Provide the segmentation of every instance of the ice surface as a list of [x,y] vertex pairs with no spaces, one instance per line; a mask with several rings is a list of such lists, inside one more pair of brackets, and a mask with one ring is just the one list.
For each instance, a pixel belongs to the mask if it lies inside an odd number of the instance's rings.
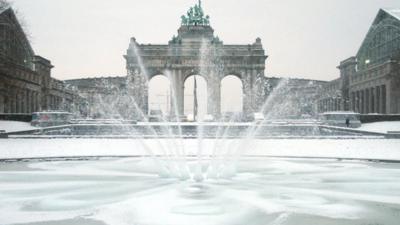
[[394,163],[390,164],[355,161],[245,158],[239,162],[237,175],[231,179],[213,179],[200,183],[189,181],[182,181],[172,178],[160,178],[157,173],[158,168],[151,159],[124,158],[122,159],[106,159],[90,161],[52,161],[0,163],[0,224],[69,225],[87,224],[92,225],[182,225],[191,224],[214,225],[221,224],[228,225],[251,224],[258,225],[273,224],[294,225],[303,224],[334,225],[373,224],[398,225],[400,218],[400,164]]
[[0,120],[0,130],[4,130],[7,132],[14,132],[28,130],[37,129],[37,128],[30,125],[30,123],[26,122],[10,121],[6,121]]
[[363,125],[359,128],[357,129],[362,130],[374,132],[386,133],[389,131],[400,131],[400,121],[388,121],[384,122],[380,122],[368,123],[361,124]]

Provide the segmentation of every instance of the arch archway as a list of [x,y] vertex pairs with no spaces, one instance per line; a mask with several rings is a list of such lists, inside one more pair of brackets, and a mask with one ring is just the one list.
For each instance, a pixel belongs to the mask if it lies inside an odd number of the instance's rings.
[[207,82],[205,78],[199,75],[192,75],[187,77],[184,83],[184,113],[188,118],[189,120],[193,120],[195,108],[195,81],[196,79],[197,107],[197,121],[204,120],[207,113],[207,103],[208,105],[207,96]]
[[243,112],[243,84],[241,79],[234,75],[229,75],[224,77],[221,81],[221,111],[223,115],[227,113],[239,113]]
[[153,76],[152,76],[148,84],[148,99],[149,113],[156,112],[161,112],[163,116],[165,116],[170,115],[171,109],[171,101],[170,103],[171,95],[171,91],[170,80],[165,76],[161,74]]

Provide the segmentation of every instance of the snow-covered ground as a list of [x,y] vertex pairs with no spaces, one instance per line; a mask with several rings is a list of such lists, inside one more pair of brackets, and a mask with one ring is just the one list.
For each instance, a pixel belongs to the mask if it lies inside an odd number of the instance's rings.
[[196,155],[200,145],[202,154],[212,154],[214,150],[219,155],[236,154],[254,156],[283,156],[306,157],[323,157],[373,159],[400,160],[400,139],[313,139],[309,140],[303,139],[287,139],[255,140],[245,143],[240,140],[228,140],[217,143],[213,140],[208,139],[201,142],[191,139],[179,140],[157,139],[148,139],[144,140],[136,139],[0,139],[0,158],[17,158],[79,156],[148,156],[154,154],[159,155],[172,154],[180,156],[182,155],[180,146],[183,146],[185,154],[192,155]]
[[30,126],[32,125],[28,122],[10,121],[6,121],[0,120],[0,130],[4,130],[7,132],[14,132],[28,130],[37,129],[36,127]]
[[400,131],[400,121],[388,121],[386,122],[381,122],[367,123],[361,124],[363,125],[359,128],[356,129],[360,130],[364,130],[366,131],[377,132],[386,133],[389,131]]

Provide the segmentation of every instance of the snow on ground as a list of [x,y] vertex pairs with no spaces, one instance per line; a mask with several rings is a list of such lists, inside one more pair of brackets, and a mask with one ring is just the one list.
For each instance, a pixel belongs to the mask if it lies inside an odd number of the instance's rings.
[[[190,139],[181,140],[155,139],[148,139],[144,140],[136,139],[0,139],[0,158],[22,158],[45,157],[94,156],[142,156],[144,155],[172,153],[176,155],[180,154],[179,148],[174,146],[178,146],[182,144],[185,150],[186,154],[196,155],[198,151],[198,146],[202,146],[202,154],[211,154],[214,150],[215,140],[205,140],[199,145],[198,140]],[[217,152],[221,154],[233,153],[237,152],[252,156],[284,156],[307,157],[361,158],[366,159],[375,159],[400,160],[400,139],[314,139],[310,140],[302,139],[274,139],[272,140],[255,140],[245,144],[240,140],[228,140],[218,144]]]
[[366,131],[377,132],[386,133],[389,131],[400,131],[400,121],[387,121],[385,122],[381,122],[367,123],[361,124],[363,125],[359,128],[356,129],[360,130],[364,130]]
[[7,132],[14,132],[27,130],[36,129],[38,128],[32,126],[31,125],[29,122],[9,121],[4,121],[0,120],[0,130],[4,130]]

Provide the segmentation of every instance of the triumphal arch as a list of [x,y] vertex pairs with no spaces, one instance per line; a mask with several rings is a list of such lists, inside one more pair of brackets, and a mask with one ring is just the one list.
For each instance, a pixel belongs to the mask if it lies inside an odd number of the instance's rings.
[[190,8],[186,15],[181,16],[181,26],[178,31],[178,35],[173,37],[166,45],[140,44],[132,37],[125,57],[128,74],[128,85],[130,94],[135,100],[138,107],[146,114],[149,110],[148,97],[148,83],[155,75],[164,75],[169,78],[171,86],[171,103],[179,115],[184,115],[184,83],[187,78],[194,75],[199,75],[205,78],[207,85],[208,104],[207,113],[219,118],[221,111],[221,81],[225,76],[232,75],[237,76],[243,83],[243,112],[249,114],[259,110],[264,98],[262,85],[264,78],[265,62],[267,58],[260,39],[256,39],[254,43],[246,45],[226,45],[214,34],[214,30],[210,25],[210,17],[205,15],[200,1],[195,6]]

